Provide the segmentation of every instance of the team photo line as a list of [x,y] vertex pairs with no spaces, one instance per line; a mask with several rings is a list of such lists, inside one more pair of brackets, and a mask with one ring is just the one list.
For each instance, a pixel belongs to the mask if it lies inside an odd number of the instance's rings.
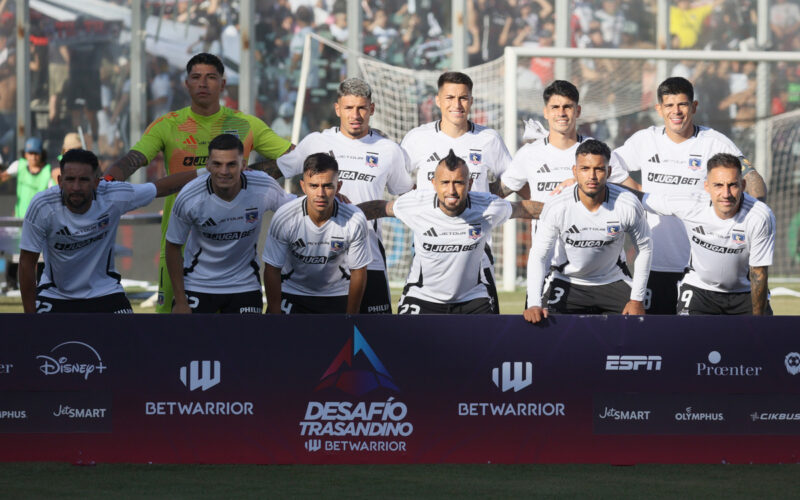
[[[226,83],[222,61],[204,52],[187,61],[185,82],[192,104],[156,119],[130,151],[102,173],[96,155],[79,148],[65,149],[57,167],[34,173],[28,166],[40,164],[41,144],[29,139],[25,146],[26,165],[18,168],[18,198],[27,200],[20,243],[19,284],[25,313],[90,312],[132,313],[114,264],[114,244],[121,215],[164,196],[157,312],[262,314],[264,285],[268,314],[338,313],[376,314],[392,312],[379,217],[396,217],[413,232],[413,259],[397,306],[400,314],[499,314],[491,231],[512,218],[531,219],[532,247],[528,256],[525,319],[533,323],[545,322],[550,314],[770,314],[767,277],[775,246],[775,216],[766,204],[766,183],[730,138],[693,120],[698,106],[691,82],[681,77],[670,77],[658,85],[656,111],[664,123],[638,131],[613,151],[604,143],[577,133],[581,111],[578,88],[566,80],[555,80],[543,90],[543,115],[548,127],[530,123],[526,144],[512,157],[498,132],[470,120],[474,82],[463,72],[445,72],[438,78],[435,100],[442,119],[413,128],[398,145],[368,125],[375,110],[370,85],[356,77],[340,82],[334,107],[339,125],[307,135],[296,146],[278,136],[259,118],[219,105]],[[120,183],[161,153],[168,176],[146,184]],[[300,176],[300,197],[287,192],[275,179]],[[265,212],[273,212],[260,259],[256,249]],[[626,234],[633,251],[631,272],[625,250]],[[248,165],[247,160],[255,149],[265,160]],[[24,177],[40,178],[38,183],[19,182]],[[521,201],[504,199],[515,192]]]

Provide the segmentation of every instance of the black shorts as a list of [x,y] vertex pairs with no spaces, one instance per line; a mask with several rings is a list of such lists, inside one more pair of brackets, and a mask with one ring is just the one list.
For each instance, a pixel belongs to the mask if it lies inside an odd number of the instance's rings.
[[[750,292],[732,293],[714,292],[686,284],[680,286],[680,293],[676,308],[680,315],[752,315],[752,301]],[[765,315],[773,315],[768,301]]]
[[289,315],[294,314],[342,314],[346,313],[347,307],[348,296],[336,296],[328,297],[310,296],[281,293],[281,307],[283,314]]
[[496,314],[500,314],[499,305],[499,300],[494,274],[494,259],[491,250],[487,244],[484,248],[490,263],[490,267],[483,268],[483,277],[491,303],[491,313]]
[[131,305],[124,293],[116,293],[108,295],[94,298],[69,300],[59,299],[55,299],[38,295],[36,299],[36,313],[102,313],[125,314],[132,314],[133,310]]
[[186,290],[185,293],[192,312],[201,314],[212,313],[237,314],[263,314],[263,295],[261,290],[246,292],[226,294],[216,294],[197,292]]
[[491,305],[491,299],[487,298],[480,298],[465,302],[447,304],[435,303],[404,295],[401,298],[398,307],[398,314],[494,314]]
[[371,270],[367,270],[367,282],[359,313],[364,314],[391,314],[391,300],[388,282],[385,271]]
[[673,315],[677,313],[675,305],[678,301],[678,289],[680,282],[684,277],[684,273],[678,272],[667,272],[651,271],[649,275],[645,297],[643,303],[647,315]]
[[630,299],[631,288],[626,282],[621,280],[603,285],[580,285],[571,283],[558,279],[552,279],[542,298],[543,307],[552,312],[566,314],[594,314],[621,313]]

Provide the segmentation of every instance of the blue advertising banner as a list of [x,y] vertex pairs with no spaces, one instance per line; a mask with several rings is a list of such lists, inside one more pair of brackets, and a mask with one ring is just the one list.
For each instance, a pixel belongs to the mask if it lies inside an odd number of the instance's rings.
[[186,463],[513,463],[554,462],[641,463],[796,462],[800,452],[800,320],[793,318],[555,316],[542,326],[532,326],[516,316],[308,316],[2,315],[0,351],[0,461],[31,460]]

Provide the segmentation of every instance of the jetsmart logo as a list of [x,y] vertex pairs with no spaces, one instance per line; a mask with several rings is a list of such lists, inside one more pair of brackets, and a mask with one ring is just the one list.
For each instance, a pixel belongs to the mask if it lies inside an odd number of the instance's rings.
[[532,362],[503,362],[500,368],[496,367],[492,369],[492,380],[494,384],[504,392],[513,389],[516,393],[532,384]]
[[725,421],[724,415],[722,412],[716,413],[695,413],[691,407],[687,407],[685,412],[676,413],[674,417],[676,421]]
[[212,361],[203,360],[205,361],[191,361],[187,370],[186,366],[180,367],[179,377],[184,386],[188,387],[191,392],[201,387],[203,392],[219,384],[221,379],[221,365],[219,361],[213,361],[213,370],[212,367]]
[[661,371],[662,357],[657,355],[608,355],[606,363],[606,371],[637,371],[641,369],[648,371]]
[[617,410],[619,409],[605,407],[603,413],[598,416],[601,419],[606,419],[618,421],[620,420],[629,421],[640,421],[649,420],[651,410]]
[[729,376],[752,377],[759,376],[764,367],[758,366],[746,366],[742,364],[736,365],[721,365],[722,355],[717,351],[711,351],[708,355],[708,364],[704,362],[697,363],[696,376]]

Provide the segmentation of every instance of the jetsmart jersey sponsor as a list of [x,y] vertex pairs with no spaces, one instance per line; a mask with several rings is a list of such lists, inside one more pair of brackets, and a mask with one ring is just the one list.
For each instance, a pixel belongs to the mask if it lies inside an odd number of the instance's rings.
[[335,201],[333,216],[320,227],[312,222],[307,213],[307,197],[302,197],[283,205],[272,218],[262,257],[265,263],[282,269],[282,291],[291,294],[319,296],[346,296],[349,289],[350,269],[358,269],[367,266],[372,259],[367,238],[368,226],[365,216],[356,206]]
[[481,261],[485,254],[484,247],[493,228],[505,222],[511,216],[511,204],[491,194],[470,192],[465,211],[456,217],[451,217],[443,213],[438,204],[436,192],[415,190],[400,197],[394,203],[394,214],[414,231],[415,253],[404,291],[406,295],[437,303],[457,303],[488,296],[486,284],[482,282]]
[[[292,152],[282,156],[276,161],[283,175],[288,178],[302,173],[303,162],[309,155],[317,153],[328,153],[336,158],[339,168],[339,179],[342,183],[341,192],[354,204],[375,200],[383,199],[385,190],[395,196],[411,190],[413,184],[408,172],[409,168],[409,158],[400,146],[373,130],[360,139],[351,139],[342,134],[338,126],[319,132],[311,133],[303,139]],[[380,239],[380,224],[375,220],[370,226],[370,247],[373,258],[367,269],[373,270],[385,270]]]
[[[637,132],[612,153],[611,164],[619,173],[641,170],[642,188],[645,193],[668,194],[685,194],[703,191],[707,160],[717,153],[728,153],[741,158],[742,152],[724,135],[710,128],[695,125],[692,137],[680,143],[673,142],[667,135],[663,126],[653,126]],[[689,260],[690,249],[680,220],[674,217],[663,217],[649,212],[647,216],[652,232],[654,247],[652,271],[683,272]]]
[[590,212],[580,200],[577,185],[556,196],[546,204],[540,219],[539,228],[531,250],[528,265],[528,301],[531,306],[541,304],[542,284],[550,261],[546,256],[559,246],[563,260],[553,263],[553,274],[555,278],[582,285],[602,285],[620,280],[631,281],[623,272],[624,261],[622,254],[625,233],[629,234],[639,252],[637,256],[631,296],[631,300],[642,300],[648,275],[651,252],[650,232],[642,206],[634,195],[620,187],[609,184],[605,202],[594,212]]
[[262,172],[247,171],[241,174],[242,189],[232,201],[228,202],[214,194],[210,175],[195,179],[183,188],[176,199],[166,236],[168,241],[185,246],[184,253],[184,272],[185,288],[196,292],[220,294],[260,290],[259,265],[256,249],[263,215],[266,211],[274,211],[295,197],[286,193],[276,181]]
[[691,255],[689,270],[683,282],[703,289],[720,292],[750,292],[748,276],[750,266],[758,267],[772,265],[775,239],[775,218],[767,205],[745,194],[739,211],[730,219],[720,219],[715,212],[708,195],[704,192],[690,195],[676,195],[650,194],[645,195],[643,203],[646,209],[662,215],[672,215],[680,219],[691,242]]
[[42,254],[46,265],[39,284],[40,294],[45,297],[60,299],[85,299],[123,292],[120,282],[121,277],[115,268],[114,247],[120,217],[126,212],[149,204],[156,195],[155,184],[134,185],[127,183],[101,181],[96,190],[95,197],[88,211],[83,214],[73,213],[63,204],[59,187],[55,186],[36,195],[32,201],[24,219],[20,249]]
[[453,138],[441,131],[440,122],[436,121],[419,126],[408,132],[400,144],[408,154],[411,162],[411,172],[417,171],[416,182],[417,190],[434,190],[431,182],[436,166],[448,153],[450,149],[467,163],[473,181],[472,191],[489,192],[489,172],[497,179],[505,172],[511,161],[510,153],[496,130],[470,122],[468,131],[457,138]]

